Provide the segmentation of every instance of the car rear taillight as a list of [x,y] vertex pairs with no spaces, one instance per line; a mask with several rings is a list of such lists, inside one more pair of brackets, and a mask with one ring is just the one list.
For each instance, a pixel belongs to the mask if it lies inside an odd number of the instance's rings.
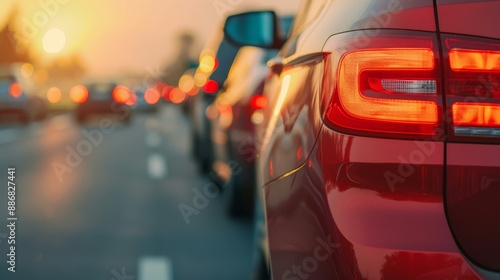
[[452,35],[445,35],[443,39],[445,66],[445,79],[446,101],[449,112],[450,124],[451,129],[450,134],[452,138],[466,140],[493,137],[500,137],[500,42],[488,39],[482,39]]
[[88,98],[88,91],[86,87],[82,85],[76,85],[78,86],[74,86],[70,91],[70,98],[73,102],[81,104],[82,103],[86,102]]
[[14,98],[20,98],[23,92],[22,86],[18,83],[14,82],[16,83],[12,83],[9,87],[9,92],[10,96]]
[[120,104],[126,104],[129,100],[131,97],[131,93],[129,89],[123,86],[119,86],[115,87],[112,93],[113,100],[117,103]]
[[158,103],[161,97],[160,92],[154,88],[147,89],[144,95],[145,102],[151,105],[153,105]]
[[[441,79],[437,46],[437,40],[431,35],[423,33],[405,32],[389,32],[368,38],[364,41],[360,41],[358,32],[339,35],[338,40],[331,40],[332,44],[325,47],[334,50],[332,54],[335,89],[332,96],[325,100],[330,100],[325,116],[326,122],[338,129],[355,134],[371,134],[388,136],[417,137],[421,136],[426,137],[438,135],[438,129],[442,124],[440,100],[441,96],[440,88]],[[333,77],[324,77],[329,80]]]
[[208,80],[206,84],[204,85],[203,89],[206,93],[211,94],[216,94],[219,89],[219,84],[214,80]]
[[268,103],[267,99],[265,96],[261,95],[254,95],[252,98],[250,103],[253,110],[261,110],[267,107]]

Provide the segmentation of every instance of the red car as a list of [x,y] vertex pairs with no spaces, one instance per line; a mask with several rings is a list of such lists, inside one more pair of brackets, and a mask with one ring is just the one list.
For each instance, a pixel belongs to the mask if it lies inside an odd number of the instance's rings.
[[260,133],[262,148],[259,154],[259,176],[267,233],[266,247],[269,276],[273,279],[500,279],[500,31],[498,24],[500,1],[428,0],[413,1],[409,0],[304,0],[292,28],[291,36],[284,44],[276,34],[276,15],[268,11],[240,14],[228,18],[225,28],[226,37],[237,44],[271,48],[281,46],[279,56],[269,63],[273,73],[263,90],[269,104],[265,112],[265,121]]

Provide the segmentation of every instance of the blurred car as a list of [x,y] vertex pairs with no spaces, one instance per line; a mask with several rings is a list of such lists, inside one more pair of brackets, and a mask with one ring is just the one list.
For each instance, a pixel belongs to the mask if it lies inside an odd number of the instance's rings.
[[[216,95],[221,89],[228,75],[230,68],[239,49],[223,39],[222,32],[222,27],[215,32],[214,39],[210,40],[209,46],[205,49],[207,54],[202,54],[200,58],[201,62],[199,68],[208,67],[207,69],[200,69],[200,73],[207,73],[206,81],[199,92],[199,93],[189,99],[189,115],[192,125],[192,137],[193,151],[202,171],[207,172],[211,171],[214,156],[211,138],[211,131],[210,122],[206,116],[208,107],[215,99]],[[206,63],[202,60],[210,60],[212,63]]]
[[[253,203],[253,194],[255,186],[255,164],[256,149],[254,125],[259,123],[266,100],[262,95],[263,81],[268,73],[267,61],[275,55],[276,51],[267,51],[253,47],[243,47],[238,53],[223,88],[214,101],[207,109],[207,116],[211,123],[212,132],[211,139],[213,143],[214,157],[212,168],[217,176],[218,183],[228,190],[228,211],[233,217],[252,215]],[[232,164],[238,164],[237,172],[231,168]]]
[[264,121],[257,135],[263,135],[258,163],[260,194],[267,232],[266,253],[269,274],[258,278],[287,279],[500,279],[500,207],[500,179],[500,90],[498,86],[500,67],[500,31],[494,27],[500,8],[500,1],[427,0],[421,1],[370,0],[362,4],[345,0],[305,0],[299,10],[289,39],[283,44],[280,37],[275,35],[277,16],[269,11],[240,14],[228,18],[225,28],[226,37],[241,46],[282,47],[277,59],[269,63],[274,75],[266,82],[264,94],[269,104],[264,110]]
[[18,81],[16,77],[9,71],[2,71],[0,74],[0,114],[4,115],[7,114],[17,117],[18,121],[22,123],[27,123],[31,120],[30,103],[28,97],[24,94],[22,85]]
[[[264,82],[270,71],[266,63],[277,55],[278,50],[267,50],[255,47],[243,47],[237,54],[223,87],[212,104],[207,109],[207,117],[211,119],[212,139],[214,150],[214,161],[212,167],[216,174],[220,184],[228,190],[227,201],[229,214],[235,217],[248,217],[252,215],[254,206],[255,170],[255,161],[259,144],[255,131],[255,125],[259,125],[263,118],[263,110],[267,105],[267,99],[262,95]],[[288,34],[293,18],[292,16],[283,16],[280,20],[280,26],[284,35]],[[231,164],[237,164],[238,168],[231,168]]]
[[161,97],[158,91],[154,89],[146,89],[143,87],[139,87],[134,89],[133,93],[134,93],[133,102],[132,100],[133,105],[132,106],[135,111],[143,112],[154,113],[158,112],[159,108],[160,99]]
[[122,122],[129,123],[131,120],[131,110],[127,104],[131,97],[131,91],[125,87],[112,82],[92,82],[85,85],[77,85],[72,88],[70,94],[72,101],[78,104],[75,110],[76,120],[80,123],[82,123],[92,115],[99,115],[108,114],[117,115]]

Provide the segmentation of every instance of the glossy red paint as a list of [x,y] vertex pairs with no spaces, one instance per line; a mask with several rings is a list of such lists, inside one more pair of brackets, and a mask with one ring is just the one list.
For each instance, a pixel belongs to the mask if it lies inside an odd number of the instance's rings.
[[498,27],[497,29],[500,6],[500,1],[482,0],[466,0],[437,0],[438,8],[438,18],[441,32],[470,35],[500,39],[500,30]]
[[[450,106],[460,98],[450,96],[449,75],[440,70],[449,68],[449,51],[444,40],[457,34],[436,34],[435,12],[443,13],[445,21],[438,20],[445,32],[461,33],[453,26],[460,18],[451,20],[450,7],[435,9],[433,1],[368,1],[364,6],[354,1],[338,0],[334,1],[313,1],[309,8],[303,10],[311,25],[297,26],[292,30],[292,35],[281,51],[285,70],[270,77],[263,92],[270,105],[264,110],[265,120],[258,134],[264,135],[258,163],[260,183],[264,193],[271,275],[275,279],[480,279],[488,273],[491,278],[499,278],[500,248],[498,222],[500,215],[495,203],[499,199],[500,149],[498,135],[487,139],[455,137]],[[352,113],[340,124],[333,121],[348,110],[340,106],[338,111],[329,110],[342,98],[348,98],[363,87],[348,88],[344,97],[337,95],[340,83],[349,83],[340,76],[339,62],[347,51],[388,48],[392,47],[377,40],[385,36],[414,36],[427,38],[434,62],[431,75],[436,82],[436,94],[425,97],[407,96],[406,100],[431,100],[435,106],[437,118],[425,135],[403,130],[395,131],[370,130],[370,125],[354,126]],[[469,1],[437,0],[458,9],[466,7],[478,13],[472,18],[480,18],[479,6],[492,8],[498,15],[500,1]],[[474,33],[471,26],[462,34],[495,37],[497,32],[482,24],[470,24],[487,30]],[[394,49],[412,47],[401,45],[395,38]],[[358,112],[371,108],[357,106]],[[497,105],[499,100],[488,100]],[[385,68],[381,63],[375,69]],[[487,11],[487,19],[493,12]]]

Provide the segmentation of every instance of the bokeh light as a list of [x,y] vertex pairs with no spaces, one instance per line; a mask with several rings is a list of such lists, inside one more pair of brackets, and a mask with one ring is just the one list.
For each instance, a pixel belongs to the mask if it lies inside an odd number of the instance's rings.
[[34,72],[34,68],[32,64],[28,63],[24,63],[21,67],[21,73],[24,78],[31,78],[33,76]]
[[57,103],[61,100],[62,94],[61,90],[59,88],[55,87],[52,87],[48,89],[47,94],[47,99],[50,103],[54,104]]
[[66,37],[65,33],[61,30],[57,28],[53,28],[49,30],[44,34],[42,43],[44,51],[50,54],[54,54],[58,53],[63,50],[66,44]]
[[12,83],[9,88],[9,93],[12,97],[17,98],[19,98],[22,94],[23,93],[22,86],[18,83]]
[[78,86],[74,86],[70,91],[70,98],[73,102],[78,103],[84,103],[88,98],[88,91],[86,87],[82,85],[76,85]]
[[204,72],[206,73],[210,73],[214,71],[215,71],[218,66],[218,64],[217,60],[214,55],[210,54],[205,54],[207,55],[202,56],[200,60],[200,62],[199,69]]
[[189,74],[185,74],[180,78],[179,83],[179,87],[183,92],[188,93],[192,91],[195,86],[195,84],[193,76]]
[[153,88],[147,89],[144,95],[145,102],[151,105],[158,103],[161,97],[160,93],[155,89]]
[[182,91],[182,90],[178,88],[174,88],[170,93],[170,101],[175,104],[179,104],[183,102],[186,98],[186,93]]
[[129,101],[131,97],[131,93],[130,91],[127,87],[123,86],[117,86],[113,91],[112,96],[115,101],[120,104],[125,104]]
[[208,80],[208,77],[206,73],[201,72],[197,72],[194,77],[195,86],[199,87],[200,88],[204,86]]

